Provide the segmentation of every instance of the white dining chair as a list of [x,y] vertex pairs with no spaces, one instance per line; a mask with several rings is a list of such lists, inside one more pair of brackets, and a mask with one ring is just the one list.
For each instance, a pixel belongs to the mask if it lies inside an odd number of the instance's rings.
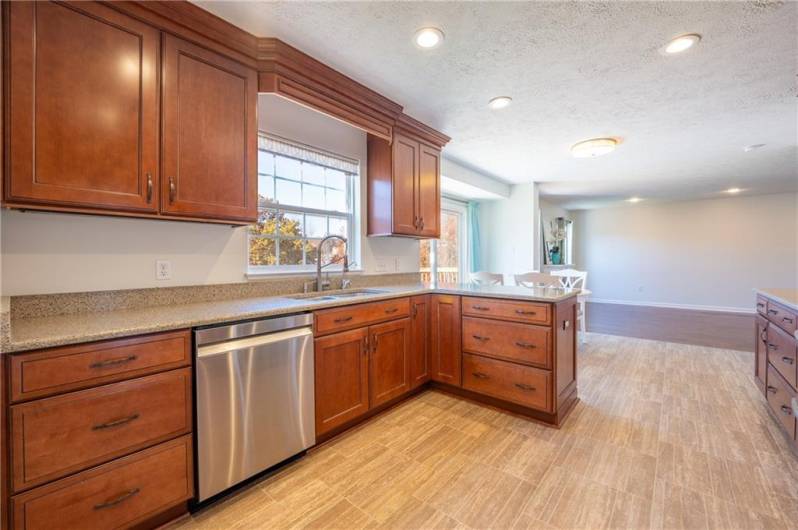
[[503,285],[503,274],[492,273],[483,271],[475,272],[470,274],[470,281],[479,285]]
[[583,343],[586,339],[586,302],[591,293],[586,287],[587,279],[587,272],[574,269],[569,269],[552,270],[550,275],[558,277],[562,286],[566,288],[580,289],[577,299],[578,303],[578,312],[577,317]]
[[514,280],[516,285],[531,288],[561,287],[560,278],[547,273],[533,272],[528,272],[526,273],[514,275]]

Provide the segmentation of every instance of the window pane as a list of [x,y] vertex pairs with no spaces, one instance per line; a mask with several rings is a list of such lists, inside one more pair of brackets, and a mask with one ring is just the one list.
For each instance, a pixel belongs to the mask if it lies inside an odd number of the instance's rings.
[[301,184],[297,182],[289,181],[278,178],[276,182],[277,187],[276,198],[280,204],[295,206],[301,206]]
[[303,185],[303,199],[302,206],[317,209],[324,209],[324,188],[322,187],[310,185]]
[[267,151],[258,150],[258,173],[266,175],[273,175],[274,173],[275,156]]
[[[281,214],[279,233],[281,237],[303,237],[303,214],[287,213]],[[281,251],[282,253],[282,246]]]
[[250,226],[250,234],[257,235],[275,235],[277,232],[278,213],[274,210],[263,210],[259,212],[259,217],[258,222],[254,225]]
[[303,261],[303,255],[302,251],[304,240],[300,239],[294,240],[280,240],[279,251],[280,261],[280,265],[301,265]]
[[299,181],[301,180],[301,163],[297,160],[279,155],[275,155],[276,169],[276,176],[288,179]]
[[348,235],[348,223],[347,219],[343,218],[329,217],[329,229],[328,233],[338,235],[345,237]]
[[315,265],[317,260],[317,251],[320,240],[305,240],[304,242],[306,254],[306,264],[311,264]]
[[342,191],[346,189],[347,174],[343,172],[337,170],[331,169],[326,169],[326,186],[328,187],[335,188]]
[[431,267],[431,240],[428,239],[420,241],[420,267],[422,270],[429,271]]
[[274,201],[275,196],[274,191],[274,178],[270,176],[258,175],[258,193],[259,203],[266,201]]
[[309,163],[303,163],[302,166],[303,182],[306,182],[322,186],[325,184],[324,167]]
[[249,244],[249,264],[252,266],[267,266],[276,265],[275,247],[276,248],[275,240],[261,237],[251,237]]
[[324,238],[327,234],[327,218],[323,216],[319,216],[307,214],[305,218],[305,236],[313,238]]
[[326,209],[334,211],[347,212],[347,208],[346,193],[340,190],[331,189],[327,188],[327,194]]
[[456,271],[459,266],[458,251],[459,219],[459,214],[443,211],[441,217],[441,237],[437,245],[437,265],[439,269]]

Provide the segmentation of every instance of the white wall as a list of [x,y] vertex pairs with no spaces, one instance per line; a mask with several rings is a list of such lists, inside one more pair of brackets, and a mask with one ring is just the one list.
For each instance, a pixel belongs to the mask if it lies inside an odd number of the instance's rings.
[[505,283],[511,280],[513,274],[525,272],[535,269],[535,261],[539,259],[536,245],[539,245],[537,214],[537,193],[535,184],[516,184],[511,187],[509,198],[500,200],[480,202],[480,236],[482,253],[481,264],[484,269],[492,272],[505,274]]
[[798,287],[798,229],[797,194],[789,194],[733,197],[708,200],[667,203],[642,203],[627,206],[575,212],[575,225],[579,232],[576,259],[578,268],[588,270],[588,287],[593,293],[593,299],[617,301],[647,305],[668,305],[750,311],[754,306],[753,287]]
[[[48,213],[23,212],[3,210],[0,214],[2,235],[0,250],[2,282],[0,293],[4,296],[32,294],[238,282],[246,280],[246,229],[208,224]],[[261,95],[259,103],[259,123],[262,129],[287,138],[353,158],[361,161],[361,196],[365,202],[366,134],[341,122],[272,95]],[[418,241],[398,238],[365,238],[365,221],[360,227],[363,238],[361,262],[366,272],[414,272],[419,270]],[[155,281],[155,259],[166,259],[172,262],[172,280]]]

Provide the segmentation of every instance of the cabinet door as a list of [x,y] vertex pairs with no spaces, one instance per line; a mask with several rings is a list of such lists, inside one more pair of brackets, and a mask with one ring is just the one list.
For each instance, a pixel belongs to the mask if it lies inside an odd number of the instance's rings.
[[432,380],[457,386],[461,386],[461,300],[459,296],[443,295],[431,295],[431,376]]
[[420,226],[420,235],[427,237],[436,238],[440,237],[440,150],[420,143],[419,158],[419,177],[417,207]]
[[757,315],[755,319],[755,364],[754,369],[755,380],[761,391],[764,393],[766,388],[766,382],[768,350],[768,328],[769,322],[764,318]]
[[161,211],[171,215],[239,221],[255,221],[257,216],[257,132],[256,117],[257,95],[256,72],[236,62],[185,41],[165,34],[163,46],[163,111],[162,190]]
[[397,234],[412,235],[417,235],[418,229],[418,217],[416,205],[419,168],[418,169],[420,143],[395,132],[393,150],[393,232]]
[[369,380],[370,388],[370,406],[374,407],[391,400],[410,390],[409,365],[410,319],[406,318],[369,327],[371,351]]
[[315,340],[315,398],[316,432],[317,436],[358,417],[369,410],[369,401],[368,348],[367,349],[368,327],[335,334]]
[[97,3],[12,2],[8,6],[9,99],[8,106],[9,174],[4,186],[6,203],[36,204],[79,209],[102,209],[153,212],[157,210],[158,92],[157,80],[159,33],[153,28]]
[[430,295],[411,297],[411,321],[410,362],[410,379],[411,387],[415,388],[429,380],[430,312]]

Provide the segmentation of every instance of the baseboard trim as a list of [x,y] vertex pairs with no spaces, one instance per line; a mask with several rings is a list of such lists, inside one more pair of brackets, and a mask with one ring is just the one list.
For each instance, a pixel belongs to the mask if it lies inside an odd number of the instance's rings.
[[712,311],[703,309],[648,306],[640,304],[630,304],[610,303],[589,299],[586,306],[587,315],[586,322],[588,331],[607,334],[744,351],[753,351],[755,339],[754,324],[754,315],[746,312]]
[[680,309],[696,311],[703,311],[753,315],[756,311],[752,308],[744,308],[721,306],[698,305],[655,302],[639,301],[632,301],[607,299],[591,297],[587,299],[590,302],[605,304],[626,305],[634,306],[663,308]]

